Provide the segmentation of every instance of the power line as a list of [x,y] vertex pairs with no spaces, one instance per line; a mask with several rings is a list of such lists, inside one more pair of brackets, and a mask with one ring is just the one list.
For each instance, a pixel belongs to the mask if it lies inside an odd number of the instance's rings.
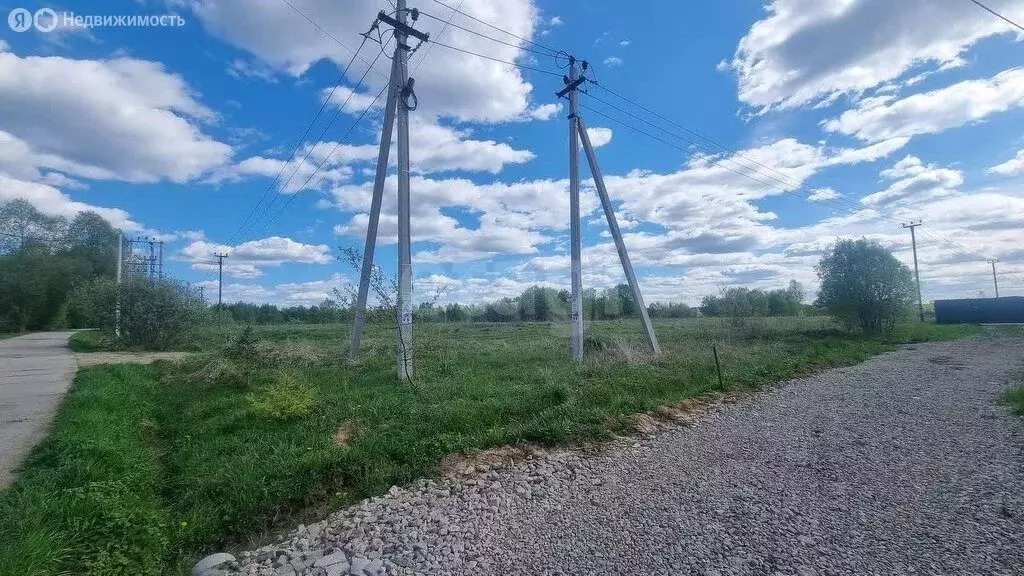
[[1001,19],[1011,25],[1019,29],[1024,33],[1024,27],[999,13],[977,0],[969,0],[973,3],[997,17]]
[[[358,55],[358,51],[354,51],[310,17],[295,6],[288,0],[280,0],[298,14],[308,21],[322,33],[342,47],[354,55],[354,57]],[[362,58],[359,59],[368,64],[368,61]],[[374,70],[383,77],[385,77],[381,72]]]
[[459,8],[455,8],[439,0],[431,0],[434,2],[470,19],[495,30],[509,35],[519,40],[549,51],[553,53],[557,53],[560,51],[524,37],[518,35],[461,11]]
[[[807,186],[798,180],[758,161],[748,157],[737,151],[650,109],[598,83],[591,81],[595,86],[648,113],[733,155],[728,160],[751,171],[780,183],[787,187],[804,191],[812,194],[818,191]],[[715,154],[720,153],[699,143],[669,131],[659,125],[646,120],[594,95],[585,93],[591,98],[677,138]],[[863,211],[865,206],[840,198],[827,200],[814,200],[848,213]],[[929,231],[928,235],[956,252],[973,257],[986,257],[979,253],[973,253],[946,239],[937,237]],[[737,157],[753,163],[790,181],[786,182],[737,161]],[[748,175],[732,170],[732,171],[757,181]],[[901,223],[890,217],[890,221]],[[782,189],[785,193],[794,191]],[[649,137],[654,137],[644,132],[640,131]]]
[[533,71],[561,78],[563,75],[559,73],[513,62],[482,54],[465,49],[453,46],[436,41],[431,41],[431,43],[440,46],[482,58],[505,64],[516,67],[521,69]]
[[[481,33],[460,25],[449,22],[450,26],[489,40],[508,46],[546,57],[554,57],[558,52],[544,52],[506,41]],[[420,15],[439,21],[443,21],[441,18],[420,10]]]
[[[627,122],[609,115],[601,111],[581,103],[580,107],[626,127],[636,132],[688,154],[693,152],[677,144],[668,141],[636,127]],[[784,193],[791,193],[795,192],[782,186],[788,186],[792,188],[798,188],[798,186],[793,186],[785,183],[781,186],[771,182],[758,179],[749,173],[735,169],[722,163],[723,159],[728,162],[729,158],[718,159],[711,157],[711,162],[720,167],[759,184],[769,187]],[[819,202],[825,203],[843,212],[851,213],[850,210],[839,205],[833,204],[831,200],[823,200]],[[755,175],[764,176],[764,174],[755,170],[751,170]],[[686,140],[666,130],[661,129],[667,133],[681,139]],[[745,168],[750,168],[740,165]]]
[[365,36],[362,42],[352,58],[342,72],[327,98],[323,102],[318,110],[296,143],[288,158],[282,165],[274,179],[261,196],[259,200],[243,221],[239,227],[228,240],[228,244],[232,243],[237,236],[245,229],[250,219],[277,184],[288,165],[292,160],[313,127],[323,112],[338,88],[341,86],[357,54],[361,51],[367,40]]
[[[358,80],[346,99],[335,112],[331,119],[318,136],[317,141],[322,141],[327,131],[333,124],[355,95],[357,90],[361,86],[367,75],[370,68],[368,68]],[[302,160],[296,164],[295,168],[282,187],[282,191],[286,189],[294,177],[308,159],[314,148],[312,145],[306,152]],[[241,235],[240,238],[253,230],[261,218],[269,212],[275,202],[273,200],[264,210],[262,214],[252,222],[251,228]],[[326,160],[326,157],[313,173],[314,176]],[[380,56],[379,52],[370,67],[375,64]],[[295,192],[297,195],[304,187],[304,185]],[[266,229],[265,224],[260,230]],[[286,206],[290,201],[290,199],[286,201]],[[336,144],[334,150],[338,149]],[[373,102],[375,103],[377,99],[375,98]],[[281,215],[279,210],[278,215]],[[305,182],[308,183],[309,179]]]
[[[318,165],[312,174],[308,177],[299,190],[305,189],[308,184],[312,179],[321,169],[327,161],[341,145],[370,110],[375,106],[377,102],[386,90],[388,86],[384,86],[374,99],[363,111],[342,137]],[[273,221],[282,215],[294,199],[299,194],[298,190],[296,193],[290,195],[285,203],[257,232],[254,237],[262,234]],[[324,177],[322,175],[320,179],[317,183],[317,187],[322,182]]]

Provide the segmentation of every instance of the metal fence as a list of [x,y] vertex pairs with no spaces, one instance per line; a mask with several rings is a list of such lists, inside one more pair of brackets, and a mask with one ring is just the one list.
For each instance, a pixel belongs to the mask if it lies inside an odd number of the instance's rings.
[[1024,297],[1005,297],[1001,298],[986,298],[943,300],[935,300],[935,306],[936,322],[945,324],[960,323],[1024,323]]

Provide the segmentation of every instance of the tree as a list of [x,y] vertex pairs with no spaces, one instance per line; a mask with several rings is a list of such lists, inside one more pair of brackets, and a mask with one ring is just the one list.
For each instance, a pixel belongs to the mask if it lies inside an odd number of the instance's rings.
[[838,240],[822,258],[816,269],[821,285],[816,304],[824,307],[850,327],[857,327],[867,334],[877,334],[891,329],[897,320],[905,315],[914,301],[916,290],[912,272],[879,243],[863,239],[859,240]]

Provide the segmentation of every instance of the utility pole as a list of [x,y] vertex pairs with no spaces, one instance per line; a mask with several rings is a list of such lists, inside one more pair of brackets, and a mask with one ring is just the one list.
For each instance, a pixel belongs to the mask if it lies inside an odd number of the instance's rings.
[[218,280],[218,312],[222,311],[222,298],[223,276],[223,260],[229,256],[223,253],[215,253],[214,255],[218,260],[219,277]]
[[[397,106],[398,170],[398,252],[399,258],[398,269],[399,275],[397,301],[398,329],[397,342],[398,350],[397,367],[398,375],[401,380],[411,380],[413,376],[413,324],[412,291],[410,188],[409,159],[409,94],[413,85],[408,78],[408,59],[409,55],[408,36],[401,28],[395,28],[396,43],[397,77],[399,85],[403,86]],[[407,21],[406,0],[397,0],[396,8],[399,24],[406,25]]]
[[383,127],[378,152],[377,166],[365,245],[350,348],[350,357],[355,358],[359,353],[365,321],[365,311],[373,269],[373,259],[393,128],[397,117],[398,211],[398,267],[397,322],[398,326],[397,345],[397,369],[399,377],[404,380],[411,380],[413,373],[413,336],[410,179],[409,168],[409,133],[408,112],[416,109],[417,103],[413,88],[415,80],[408,78],[409,36],[416,37],[421,43],[428,41],[428,36],[407,24],[410,13],[414,22],[420,13],[415,9],[407,9],[405,0],[396,0],[396,19],[381,11],[376,20],[393,26],[396,43],[389,82]]
[[916,249],[916,243],[915,228],[923,223],[919,220],[916,222],[911,221],[910,223],[901,225],[903,229],[910,228],[912,239],[915,278],[917,285],[920,321],[924,322],[924,315],[922,295],[919,273],[918,266],[918,261]]
[[123,251],[123,232],[119,230],[117,236],[116,259],[116,277],[115,300],[115,336],[120,338],[121,334],[121,295],[122,273]]
[[163,268],[163,251],[164,241],[158,241],[159,249],[159,266],[158,270],[159,270],[158,274],[161,281],[164,277]]
[[579,142],[578,119],[578,97],[577,88],[583,78],[577,78],[577,65],[574,56],[569,56],[570,62],[567,86],[570,106],[569,121],[569,157],[570,203],[571,287],[571,326],[570,339],[572,358],[582,360],[584,352],[583,304],[581,261],[582,240],[581,235],[579,188]]
[[996,271],[996,264],[1000,261],[996,258],[987,260],[991,264],[992,270],[992,276],[994,285],[995,293],[995,297],[999,299],[999,292],[997,276]]
[[[586,129],[586,125],[579,113],[577,88],[587,80],[585,76],[577,75],[576,58],[569,56],[569,74],[564,79],[566,86],[556,94],[560,98],[568,95],[570,106],[570,204],[572,260],[572,317],[573,321],[571,339],[573,357],[579,359],[583,357],[582,290],[581,267],[581,227],[580,222],[578,149],[581,141],[617,251],[624,274],[631,289],[634,303],[638,309],[647,342],[652,353],[660,356],[661,350],[643,296],[626,248],[603,177],[597,157]],[[582,61],[582,72],[586,72],[588,68],[587,61]]]

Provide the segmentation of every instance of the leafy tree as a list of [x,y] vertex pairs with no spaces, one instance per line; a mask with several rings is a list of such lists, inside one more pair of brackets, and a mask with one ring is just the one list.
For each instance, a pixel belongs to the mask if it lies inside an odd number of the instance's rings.
[[867,334],[877,334],[891,329],[897,320],[905,315],[915,299],[915,285],[911,271],[879,243],[862,239],[858,240],[838,240],[822,258],[816,269],[821,285],[816,304],[825,307],[835,316],[851,327],[857,327]]

